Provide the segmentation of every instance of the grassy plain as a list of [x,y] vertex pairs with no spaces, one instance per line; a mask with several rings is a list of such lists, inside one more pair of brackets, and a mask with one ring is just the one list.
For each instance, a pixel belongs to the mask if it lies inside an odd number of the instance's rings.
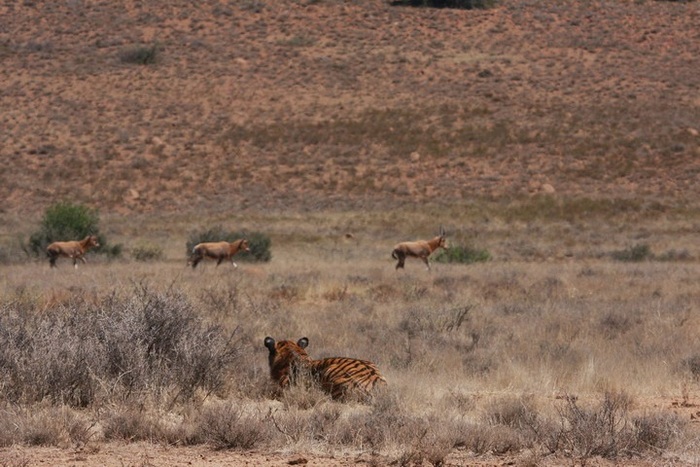
[[[75,271],[67,260],[51,271],[46,260],[4,263],[0,291],[7,340],[16,343],[5,350],[5,408],[0,424],[9,428],[0,443],[94,449],[108,441],[145,441],[193,448],[201,445],[293,455],[336,456],[372,463],[479,463],[494,455],[536,464],[607,459],[628,462],[697,462],[700,452],[696,442],[700,378],[698,252],[693,235],[698,219],[683,213],[635,210],[633,214],[563,210],[544,218],[522,203],[477,203],[471,206],[443,206],[409,216],[401,212],[323,212],[211,217],[201,223],[268,232],[272,239],[272,260],[268,263],[244,263],[188,269],[185,264],[186,217],[105,217],[101,223],[111,242],[125,242],[125,258],[111,261],[93,254]],[[116,324],[136,321],[148,303],[156,303],[153,324],[187,335],[167,371],[180,375],[207,374],[187,386],[149,369],[125,385],[126,373],[99,373],[99,347],[85,346],[79,362],[68,352],[61,373],[68,374],[85,363],[94,373],[48,383],[44,375],[55,371],[37,349],[59,354],[77,331],[74,316],[82,317],[84,329],[112,329],[101,321],[114,312]],[[390,390],[368,406],[335,403],[313,388],[291,391],[279,401],[271,397],[263,338],[268,335],[281,340],[309,336],[312,357],[351,356],[376,361],[390,382]],[[488,249],[493,260],[469,265],[434,263],[431,273],[418,261],[408,261],[405,271],[395,271],[389,252],[404,228],[431,236],[442,223],[453,243]],[[161,261],[141,262],[129,258],[129,244],[160,244],[165,252]],[[147,330],[130,326],[132,343],[111,341],[122,353],[148,340]],[[612,254],[643,243],[648,253],[637,261],[616,261]],[[52,322],[66,332],[43,334]],[[209,347],[206,355],[182,349]],[[214,325],[210,343],[202,330]],[[536,198],[534,204],[557,202]]]

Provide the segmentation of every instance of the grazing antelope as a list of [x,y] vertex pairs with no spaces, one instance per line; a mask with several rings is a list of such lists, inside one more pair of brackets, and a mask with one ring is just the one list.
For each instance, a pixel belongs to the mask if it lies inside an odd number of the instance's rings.
[[249,245],[247,239],[240,239],[230,243],[225,241],[204,243],[197,244],[192,250],[192,254],[188,262],[194,269],[203,258],[208,258],[217,260],[217,268],[225,259],[230,260],[234,267],[238,266],[233,260],[233,256],[240,251],[250,251]]
[[392,257],[398,261],[395,268],[398,269],[404,267],[406,257],[413,257],[422,259],[429,271],[430,269],[429,256],[438,248],[448,249],[446,238],[446,234],[443,228],[440,226],[440,234],[432,239],[427,241],[421,240],[422,241],[404,242],[400,243],[395,246],[392,252]]
[[77,270],[77,261],[80,260],[85,264],[86,260],[83,255],[91,248],[100,246],[97,236],[90,235],[79,241],[56,242],[49,244],[46,251],[49,258],[51,268],[52,267],[56,267],[56,260],[61,256],[73,259],[74,266]]
[[269,362],[271,379],[282,389],[294,384],[307,373],[335,400],[361,399],[367,399],[376,388],[387,386],[386,380],[380,373],[376,365],[370,362],[346,357],[336,357],[317,360],[311,359],[305,350],[309,342],[305,336],[296,342],[285,340],[276,343],[272,337],[266,337],[263,344],[269,349]]

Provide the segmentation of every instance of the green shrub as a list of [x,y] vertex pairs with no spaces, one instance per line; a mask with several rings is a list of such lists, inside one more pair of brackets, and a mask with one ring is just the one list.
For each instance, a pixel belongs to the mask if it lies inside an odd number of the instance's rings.
[[613,251],[610,255],[614,260],[626,262],[639,262],[653,259],[653,255],[649,246],[645,244],[640,244],[628,248],[624,250]]
[[140,245],[133,248],[131,252],[131,255],[134,260],[144,262],[161,260],[163,257],[163,251],[161,247],[156,245]]
[[189,257],[195,245],[204,242],[214,242],[223,241],[232,242],[245,237],[248,241],[250,250],[249,252],[241,252],[236,255],[236,260],[252,262],[267,262],[271,260],[271,254],[270,250],[271,242],[270,238],[264,234],[259,232],[237,231],[238,232],[225,231],[220,225],[207,230],[193,232],[186,243],[186,255]]
[[117,258],[121,257],[123,250],[123,244],[108,244],[103,240],[101,238],[100,242],[101,246],[96,250],[96,252],[104,255],[111,259]]
[[99,216],[97,211],[86,206],[67,202],[58,202],[47,208],[41,221],[40,229],[30,236],[27,252],[37,256],[43,255],[47,246],[55,241],[79,240],[89,235],[97,235],[101,246],[106,243],[99,233]]
[[452,246],[447,250],[440,250],[434,258],[434,261],[442,263],[456,263],[469,264],[479,262],[485,262],[490,260],[491,256],[488,250],[456,245],[457,246]]

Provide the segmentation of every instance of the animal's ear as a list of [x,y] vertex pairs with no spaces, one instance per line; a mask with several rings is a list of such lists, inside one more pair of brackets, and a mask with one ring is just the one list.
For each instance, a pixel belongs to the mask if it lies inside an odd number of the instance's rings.
[[446,233],[444,228],[441,224],[439,230],[439,235],[442,237],[446,237]]
[[272,352],[275,350],[275,341],[274,339],[270,337],[266,337],[264,341],[264,345]]
[[309,342],[308,338],[304,337],[303,337],[298,340],[297,345],[303,349],[307,347]]

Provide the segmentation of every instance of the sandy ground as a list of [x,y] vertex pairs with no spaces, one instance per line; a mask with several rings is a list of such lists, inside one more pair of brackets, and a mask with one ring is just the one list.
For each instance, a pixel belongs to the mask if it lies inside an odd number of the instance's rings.
[[[356,456],[343,455],[333,456],[321,456],[305,453],[286,454],[255,452],[217,451],[204,446],[198,447],[172,447],[145,443],[115,444],[102,444],[93,449],[74,449],[13,447],[0,450],[0,464],[7,467],[22,466],[89,467],[161,466],[184,467],[252,466],[269,467],[301,465],[312,467],[337,467],[401,465],[395,460],[365,454]],[[661,465],[698,465],[692,462],[684,462],[678,458],[658,459],[631,459],[609,460],[596,457],[581,459],[526,455],[512,456],[487,455],[476,457],[462,451],[456,451],[446,459],[444,466],[465,467],[491,467],[515,465],[534,465],[550,467],[560,466],[627,467],[649,467]]]

